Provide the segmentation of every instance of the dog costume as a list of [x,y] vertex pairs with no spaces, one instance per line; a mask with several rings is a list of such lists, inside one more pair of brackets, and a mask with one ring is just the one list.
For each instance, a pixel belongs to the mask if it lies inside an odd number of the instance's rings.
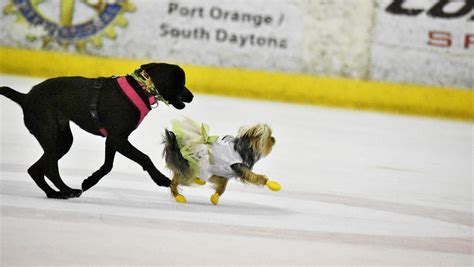
[[[180,120],[173,120],[171,132],[166,129],[164,139],[165,148],[163,153],[168,167],[174,173],[171,188],[171,192],[177,202],[186,203],[186,198],[177,191],[177,185],[191,186],[196,184],[203,185],[209,180],[214,185],[216,192],[211,198],[211,202],[216,205],[220,196],[225,190],[228,179],[238,178],[243,182],[262,186],[266,185],[270,190],[277,191],[281,188],[277,182],[268,180],[265,176],[252,173],[251,169],[258,160],[269,153],[275,141],[271,134],[271,129],[266,125],[260,124],[239,132],[238,136],[227,135],[223,137],[209,135],[209,127],[206,123],[200,124],[188,118]],[[260,133],[257,129],[263,130]],[[254,145],[258,147],[256,151]],[[253,144],[249,142],[257,142]]]

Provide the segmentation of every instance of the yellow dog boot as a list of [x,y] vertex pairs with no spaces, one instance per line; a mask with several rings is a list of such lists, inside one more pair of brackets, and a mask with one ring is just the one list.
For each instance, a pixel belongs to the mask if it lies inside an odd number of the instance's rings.
[[210,199],[213,205],[217,205],[219,200],[219,195],[218,193],[214,193],[211,197]]
[[201,185],[201,186],[206,184],[206,181],[204,181],[197,177],[194,178],[194,183],[199,184],[197,185]]
[[175,197],[176,202],[181,203],[186,203],[187,201],[185,197],[183,195],[179,194],[176,196]]
[[281,185],[278,182],[274,181],[267,181],[266,185],[270,190],[274,191],[278,191],[281,189]]

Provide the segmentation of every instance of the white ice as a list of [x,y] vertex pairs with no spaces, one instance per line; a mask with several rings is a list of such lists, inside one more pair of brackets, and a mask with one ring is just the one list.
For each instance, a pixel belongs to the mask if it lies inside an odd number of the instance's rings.
[[[239,126],[264,121],[272,126],[277,142],[272,154],[257,163],[254,170],[280,182],[283,190],[276,192],[232,181],[216,207],[209,202],[212,191],[209,186],[182,189],[188,204],[175,203],[166,188],[156,186],[139,165],[118,154],[111,173],[78,199],[58,200],[47,199],[25,171],[43,154],[40,146],[24,125],[21,107],[0,95],[1,129],[0,157],[1,243],[0,265],[187,265],[388,265],[471,266],[473,262],[472,232],[473,228],[472,123],[329,108],[227,98],[197,94],[193,103],[181,111],[163,105],[152,111],[130,138],[132,144],[151,157],[160,170],[169,175],[163,164],[161,136],[172,119],[183,115],[209,124],[213,135],[235,134]],[[65,183],[79,189],[83,180],[102,164],[105,139],[88,134],[73,125],[74,143],[70,151],[60,162],[60,171]],[[0,82],[25,93],[42,79],[2,75]]]

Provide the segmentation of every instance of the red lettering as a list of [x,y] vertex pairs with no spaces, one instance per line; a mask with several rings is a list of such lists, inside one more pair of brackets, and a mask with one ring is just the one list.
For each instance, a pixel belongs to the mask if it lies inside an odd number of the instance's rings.
[[430,31],[428,35],[429,35],[428,45],[440,47],[451,47],[452,43],[451,37],[451,33],[447,32],[439,31]]
[[465,49],[469,49],[471,44],[473,44],[474,40],[474,34],[466,34],[465,37],[464,47]]

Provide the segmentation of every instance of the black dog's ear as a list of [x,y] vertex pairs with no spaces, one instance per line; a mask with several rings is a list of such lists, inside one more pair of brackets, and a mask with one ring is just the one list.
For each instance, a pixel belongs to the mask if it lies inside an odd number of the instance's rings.
[[144,64],[140,66],[140,69],[143,70],[151,68],[157,65],[157,63],[146,63],[148,64]]
[[187,103],[191,103],[192,99],[193,101],[194,95],[185,87],[184,86],[183,92],[182,92],[180,97],[182,101]]

